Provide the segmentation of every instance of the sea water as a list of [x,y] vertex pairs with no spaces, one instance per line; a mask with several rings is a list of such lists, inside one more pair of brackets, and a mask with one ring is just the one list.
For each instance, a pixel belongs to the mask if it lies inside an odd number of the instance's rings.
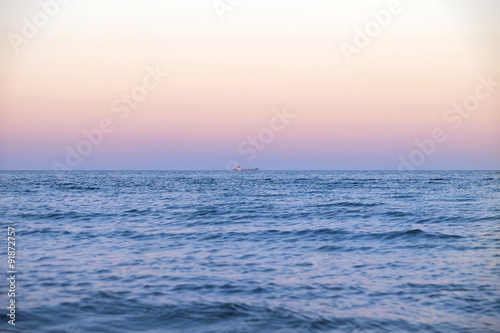
[[[0,223],[3,243],[0,247],[1,276],[0,281],[0,331],[11,332],[401,332],[500,332],[500,173],[496,171],[439,171],[401,172],[379,171],[268,171],[246,172],[220,171],[1,171],[0,176]],[[16,326],[7,324],[7,227],[16,229]]]

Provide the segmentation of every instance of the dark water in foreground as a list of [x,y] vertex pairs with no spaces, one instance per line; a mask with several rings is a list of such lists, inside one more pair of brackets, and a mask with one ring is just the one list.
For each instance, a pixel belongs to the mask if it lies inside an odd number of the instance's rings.
[[[0,305],[2,309],[0,331],[27,332],[393,332],[417,331],[436,332],[500,332],[500,172],[251,172],[26,172],[0,172],[0,226],[4,245],[0,245]],[[6,240],[8,225],[16,228],[18,264],[16,327],[7,324]]]

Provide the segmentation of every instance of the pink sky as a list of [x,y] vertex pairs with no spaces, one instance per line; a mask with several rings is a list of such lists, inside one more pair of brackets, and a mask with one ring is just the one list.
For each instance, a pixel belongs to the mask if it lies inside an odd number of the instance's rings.
[[[2,19],[0,53],[0,169],[51,169],[54,161],[65,164],[68,146],[74,150],[86,138],[82,131],[97,128],[103,119],[110,119],[114,127],[74,169],[224,169],[228,161],[234,160],[245,166],[257,166],[267,169],[397,169],[400,156],[408,159],[417,147],[415,140],[429,139],[434,128],[442,128],[448,137],[416,169],[500,169],[500,86],[490,91],[480,88],[480,77],[500,82],[500,4],[496,1],[431,1],[405,2],[386,27],[348,63],[340,48],[342,42],[353,44],[357,27],[363,29],[373,18],[370,13],[385,10],[390,1],[358,1],[350,5],[342,1],[295,1],[261,0],[243,1],[221,19],[210,1],[73,1],[60,7],[46,25],[15,52],[7,36],[22,35],[23,16],[30,20],[41,10],[37,2],[21,1],[8,5],[0,15]],[[149,66],[169,73],[124,120],[112,108],[113,102],[143,82]],[[237,147],[267,127],[275,116],[272,110],[286,108],[295,118],[250,160]],[[447,109],[475,94],[477,88],[490,93],[475,110],[457,124],[442,117]]]

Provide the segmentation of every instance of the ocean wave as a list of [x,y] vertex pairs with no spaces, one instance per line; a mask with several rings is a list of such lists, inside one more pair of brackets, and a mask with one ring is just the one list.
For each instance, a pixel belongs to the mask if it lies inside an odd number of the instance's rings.
[[426,238],[435,239],[433,238],[440,239],[458,239],[463,238],[463,236],[457,235],[447,234],[436,232],[430,233],[432,232],[425,232],[420,229],[410,229],[412,230],[401,231],[397,231],[378,233],[373,233],[357,235],[356,237],[361,238],[389,239],[408,238]]
[[[220,332],[224,333],[273,332],[322,332],[341,331],[350,332],[354,331],[375,332],[405,332],[424,331],[429,332],[452,331],[457,332],[462,331],[456,322],[443,320],[439,324],[431,325],[426,320],[404,319],[396,315],[382,317],[375,315],[346,316],[331,314],[315,315],[285,306],[272,301],[265,301],[258,304],[250,304],[242,302],[185,302],[174,304],[168,302],[160,304],[149,304],[133,299],[128,299],[115,293],[101,292],[90,298],[77,302],[66,302],[56,306],[43,308],[39,307],[20,312],[19,325],[40,332],[71,332],[82,331],[105,332],[136,332],[140,331],[155,332],[196,332],[211,333]],[[42,323],[46,329],[42,329],[23,318],[35,318],[37,322]],[[55,321],[54,316],[49,316],[47,312],[60,314]],[[123,318],[122,313],[130,314],[127,319]]]

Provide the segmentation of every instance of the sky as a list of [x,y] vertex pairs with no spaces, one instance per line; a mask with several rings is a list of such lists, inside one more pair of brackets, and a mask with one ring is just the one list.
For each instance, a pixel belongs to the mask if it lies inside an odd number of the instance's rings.
[[496,0],[343,1],[329,0],[188,0],[184,1],[162,0],[126,1],[122,0],[0,1],[0,169],[75,170],[97,169],[224,170],[237,165],[272,170],[348,170],[500,169],[500,2]]

